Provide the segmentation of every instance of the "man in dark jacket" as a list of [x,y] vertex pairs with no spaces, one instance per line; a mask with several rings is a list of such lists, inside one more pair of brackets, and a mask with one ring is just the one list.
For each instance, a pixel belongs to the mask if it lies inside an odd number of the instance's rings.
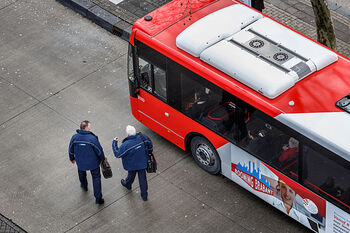
[[251,1],[252,5],[251,6],[257,10],[261,12],[263,12],[261,11],[265,8],[264,5],[264,0],[253,0]]
[[[153,150],[153,146],[151,141],[146,135],[136,134],[136,129],[132,126],[128,125],[126,128],[127,137],[123,140],[122,144],[118,149],[118,139],[117,137],[113,139],[112,147],[115,157],[122,158],[122,162],[124,169],[128,171],[128,175],[126,179],[121,179],[121,184],[130,191],[137,172],[138,174],[139,183],[141,191],[141,196],[144,201],[147,201],[148,192],[147,194],[148,187],[147,182],[146,173],[145,169],[147,168],[148,153],[151,153]],[[144,141],[142,138],[143,135]]]
[[70,142],[69,147],[69,156],[70,160],[73,164],[76,162],[78,169],[79,179],[81,184],[81,188],[86,191],[88,190],[87,185],[86,171],[90,170],[92,178],[93,183],[94,193],[96,204],[103,204],[104,200],[102,197],[101,184],[100,163],[105,159],[103,150],[98,140],[98,137],[91,132],[91,125],[89,121],[86,120],[81,122],[80,126],[80,130],[76,130],[77,134],[73,135]]

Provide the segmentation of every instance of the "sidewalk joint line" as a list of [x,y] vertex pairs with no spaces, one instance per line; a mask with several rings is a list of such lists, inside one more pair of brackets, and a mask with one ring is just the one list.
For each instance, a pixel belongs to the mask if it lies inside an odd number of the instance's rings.
[[14,4],[20,0],[15,0],[14,2],[10,3],[10,4],[5,6],[1,8],[0,7],[0,11]]

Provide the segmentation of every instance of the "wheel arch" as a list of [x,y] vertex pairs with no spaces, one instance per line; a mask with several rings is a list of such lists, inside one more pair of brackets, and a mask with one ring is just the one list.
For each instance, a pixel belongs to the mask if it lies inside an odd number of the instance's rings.
[[185,151],[187,152],[191,152],[191,141],[194,137],[199,136],[207,140],[211,145],[216,151],[216,149],[212,142],[206,137],[202,134],[197,132],[191,132],[187,134],[185,138]]
[[187,152],[191,152],[191,141],[194,137],[198,136],[202,137],[206,139],[211,143],[210,140],[203,135],[197,132],[191,132],[187,134],[185,138],[185,151]]

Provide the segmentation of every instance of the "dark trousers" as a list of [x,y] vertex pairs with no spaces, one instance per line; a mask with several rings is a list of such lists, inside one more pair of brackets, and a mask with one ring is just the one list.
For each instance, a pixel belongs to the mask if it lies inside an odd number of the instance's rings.
[[139,183],[141,191],[141,194],[142,198],[147,199],[148,193],[147,194],[148,187],[145,168],[144,170],[143,168],[142,170],[128,171],[128,175],[126,179],[125,180],[125,186],[130,189],[134,181],[137,172],[138,175]]
[[[102,199],[101,180],[100,168],[98,166],[98,168],[91,170],[90,170],[92,178],[94,193],[94,195],[97,201]],[[82,171],[78,169],[79,178],[81,185],[82,188],[87,188],[88,183],[87,180],[86,175],[87,177],[86,171]]]

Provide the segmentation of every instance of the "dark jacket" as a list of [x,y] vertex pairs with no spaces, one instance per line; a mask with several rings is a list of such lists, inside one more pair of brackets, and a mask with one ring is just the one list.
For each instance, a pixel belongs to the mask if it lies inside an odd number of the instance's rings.
[[79,170],[85,171],[87,170],[91,170],[95,169],[99,167],[101,161],[105,159],[103,150],[98,140],[98,137],[89,131],[83,130],[76,130],[77,134],[73,135],[70,142],[69,147],[69,157],[71,161],[75,159]]
[[264,5],[264,0],[253,0],[251,1],[252,3],[252,7],[257,10],[261,12],[263,11],[261,10],[265,8]]
[[153,146],[151,140],[147,136],[143,134],[146,143],[144,143],[139,134],[133,136],[129,136],[123,140],[122,144],[118,149],[118,142],[113,139],[112,147],[115,157],[122,159],[123,166],[125,170],[130,171],[146,169],[147,165],[148,156],[146,151],[145,144],[148,149],[150,153],[153,151]]

